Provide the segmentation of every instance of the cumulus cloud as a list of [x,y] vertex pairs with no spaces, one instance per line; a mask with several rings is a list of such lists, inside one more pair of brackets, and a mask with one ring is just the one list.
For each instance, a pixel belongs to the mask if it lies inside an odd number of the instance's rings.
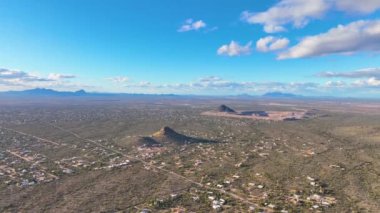
[[234,89],[239,88],[244,84],[247,86],[247,83],[243,83],[236,82],[225,80],[219,77],[215,76],[209,76],[207,77],[201,78],[197,81],[190,84],[190,86],[195,87],[201,88],[216,89],[223,89],[221,88],[228,89]]
[[27,73],[23,71],[16,70],[12,70],[1,68],[0,69],[0,82],[6,82],[10,83],[15,82],[13,83],[22,82],[35,82],[42,81],[40,82],[47,81],[52,81],[52,79],[46,78],[41,77]]
[[[338,78],[355,79],[359,79],[351,83],[351,86],[358,87],[380,87],[380,68],[364,68],[366,69],[355,70],[357,71],[341,72],[323,72],[316,75],[320,77],[331,78]],[[341,82],[343,81],[338,81]]]
[[75,75],[65,74],[54,73],[51,73],[48,75],[48,79],[53,80],[57,81],[56,80],[68,79],[72,79],[76,77]]
[[360,80],[358,80],[352,83],[352,85],[359,87],[379,87],[380,89],[380,79],[374,78],[376,77],[371,77],[371,78]]
[[310,36],[303,39],[296,45],[288,50],[280,54],[278,58],[280,59],[299,58],[320,56],[332,54],[348,54],[361,51],[368,52],[376,52],[380,51],[380,20],[375,20],[365,21],[361,20],[359,21],[353,22],[347,25],[340,25],[329,30],[328,32],[313,36]]
[[217,76],[206,76],[195,81],[186,83],[166,84],[155,84],[151,83],[145,84],[129,84],[125,86],[134,91],[141,91],[145,92],[149,91],[153,93],[165,93],[188,94],[227,94],[258,93],[264,93],[270,91],[295,92],[315,91],[318,87],[318,84],[307,82],[308,83],[296,82],[291,83],[271,82],[236,81],[228,80],[224,79]]
[[367,80],[367,84],[370,86],[377,86],[375,87],[380,86],[380,79],[372,77]]
[[251,12],[246,11],[242,13],[241,18],[244,21],[251,24],[262,24],[264,27],[264,31],[268,33],[274,33],[284,31],[286,30],[284,26],[288,24],[292,24],[296,28],[301,28],[308,24],[311,19],[321,18],[329,8],[329,4],[324,0],[281,0],[281,1],[266,11],[257,13]]
[[205,76],[207,77],[203,77],[199,79],[199,82],[203,83],[218,82],[224,81],[221,77],[215,76]]
[[142,89],[143,88],[147,89],[151,89],[150,87],[154,85],[152,83],[147,81],[143,81],[137,82],[130,79],[129,77],[125,76],[117,76],[113,77],[110,77],[105,79],[111,81],[117,84],[122,87],[129,88],[138,88]]
[[342,88],[346,86],[346,83],[342,81],[327,81],[325,84],[326,87],[331,88]]
[[326,82],[326,87],[331,87],[349,89],[361,89],[376,88],[376,89],[380,88],[380,68],[364,68],[366,69],[361,69],[353,71],[343,72],[326,72],[318,73],[317,76],[325,78],[340,78],[346,80],[344,81],[341,80],[337,81],[330,81]]
[[57,81],[65,79],[71,79],[77,77],[74,75],[63,74],[55,73],[49,73],[47,77],[43,77],[31,74],[23,71],[6,69],[4,68],[0,68],[0,81],[4,83],[4,82],[11,83],[15,83],[36,82],[42,82]]
[[262,24],[265,32],[270,33],[274,33],[286,31],[286,25],[290,24],[297,28],[301,28],[307,25],[312,20],[321,18],[330,10],[337,10],[351,13],[368,14],[372,13],[380,9],[380,1],[378,0],[322,0],[280,0],[279,2],[265,11],[261,12],[254,12],[244,11],[241,15],[241,19],[250,24]]
[[279,38],[271,36],[266,36],[268,37],[260,38],[256,43],[256,48],[258,51],[265,52],[278,50],[283,49],[287,47],[289,43],[289,40],[286,38]]
[[359,0],[361,1],[355,0],[335,0],[335,5],[338,10],[342,10],[343,11],[361,13],[368,14],[380,9],[380,1],[378,0]]
[[318,74],[317,76],[321,77],[334,78],[375,78],[380,79],[380,68],[364,68],[366,69],[354,70],[356,71],[342,72],[323,72]]
[[206,27],[208,25],[202,20],[195,21],[192,19],[187,19],[183,25],[178,29],[178,32],[184,32],[193,31],[197,31],[201,29]]
[[129,81],[130,79],[128,77],[124,76],[114,76],[116,77],[111,77],[106,79],[109,80],[115,83],[125,83]]
[[75,84],[73,84],[66,80],[75,78],[75,76],[73,75],[54,73],[49,74],[47,77],[37,75],[22,71],[0,68],[0,84],[9,88],[16,89],[22,89],[39,87],[60,88],[69,87],[73,88],[77,88]]
[[153,87],[153,88],[157,86],[152,86],[154,85],[150,82],[146,81],[141,81],[139,82],[129,82],[125,85],[124,86],[124,87],[131,88],[145,88],[149,89],[149,88]]
[[225,79],[217,76],[207,76],[190,82],[178,83],[167,83],[157,84],[149,82],[137,82],[139,83],[130,82],[124,85],[128,92],[141,93],[151,93],[155,94],[160,93],[189,94],[216,95],[253,94],[259,94],[276,91],[281,92],[311,95],[318,95],[355,94],[366,94],[370,89],[377,90],[380,86],[380,80],[372,78],[366,79],[359,79],[356,81],[344,81],[340,80],[336,81],[329,81],[320,83],[310,82],[266,82],[244,81],[237,81]]
[[252,42],[248,42],[246,45],[242,46],[238,43],[234,41],[231,41],[230,44],[223,45],[217,50],[217,54],[219,55],[236,56],[244,55],[248,55],[251,53],[252,49],[251,50]]

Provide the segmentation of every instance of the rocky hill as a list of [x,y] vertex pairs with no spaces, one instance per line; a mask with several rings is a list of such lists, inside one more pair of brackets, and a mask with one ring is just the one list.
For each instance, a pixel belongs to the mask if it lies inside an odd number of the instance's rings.
[[229,107],[225,105],[220,105],[217,110],[219,112],[235,113],[236,113],[236,111]]

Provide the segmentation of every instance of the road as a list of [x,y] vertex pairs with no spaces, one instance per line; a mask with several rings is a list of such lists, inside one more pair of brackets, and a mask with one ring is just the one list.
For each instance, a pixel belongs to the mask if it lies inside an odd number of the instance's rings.
[[8,128],[1,126],[0,127],[0,128],[10,131],[12,131],[22,135],[32,137],[36,139],[45,143],[48,143],[54,145],[60,146],[61,144],[58,143],[53,141],[41,138],[30,134],[26,133],[16,130]]
[[[16,153],[9,150],[6,150],[7,153],[23,160],[30,163],[34,163],[34,162]],[[39,165],[36,164],[38,167],[48,175],[54,178],[55,179],[59,179],[59,177],[50,173],[47,172],[48,169],[46,167]]]
[[[175,172],[170,170],[166,169],[153,165],[148,162],[136,157],[130,156],[118,150],[113,149],[103,145],[93,140],[81,137],[80,135],[72,131],[63,128],[59,126],[47,123],[47,125],[53,127],[62,131],[70,134],[75,137],[79,139],[93,144],[104,149],[109,151],[120,155],[134,161],[140,162],[166,174],[177,178],[193,184],[197,186],[206,190],[215,191],[220,192],[218,193],[224,194],[242,202],[242,203],[257,207],[258,205],[239,195],[231,192],[228,192],[222,189],[208,186],[196,181]],[[15,132],[19,134],[31,137],[43,142],[59,146],[61,146],[61,144],[55,142],[50,140],[46,139],[30,134],[13,129],[0,126],[0,128],[6,129],[6,130]],[[58,177],[51,174],[50,175],[58,179]],[[16,156],[25,160],[27,160],[20,156]],[[9,152],[9,153],[14,155],[14,153]]]
[[60,130],[68,133],[83,141],[89,142],[98,146],[102,148],[121,155],[121,156],[143,163],[144,165],[148,165],[166,174],[166,175],[170,175],[176,177],[185,181],[193,184],[201,188],[212,191],[216,191],[222,194],[228,195],[229,196],[246,204],[253,206],[258,207],[258,205],[241,196],[231,192],[228,192],[222,189],[208,186],[196,181],[186,177],[173,171],[166,169],[153,165],[148,162],[138,158],[127,155],[124,153],[114,149],[105,146],[93,140],[81,137],[81,136],[76,133],[58,126],[50,124],[47,124]]

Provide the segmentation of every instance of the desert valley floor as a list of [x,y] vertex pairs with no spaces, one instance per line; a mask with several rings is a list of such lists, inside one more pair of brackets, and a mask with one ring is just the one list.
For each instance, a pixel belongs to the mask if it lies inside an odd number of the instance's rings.
[[[23,102],[2,101],[0,109],[0,212],[284,212],[376,212],[380,207],[380,104],[376,102],[345,101],[295,100],[176,99],[170,98],[161,100],[90,100]],[[267,113],[276,116],[285,115],[290,119],[259,119]],[[237,112],[228,111],[225,107]]]

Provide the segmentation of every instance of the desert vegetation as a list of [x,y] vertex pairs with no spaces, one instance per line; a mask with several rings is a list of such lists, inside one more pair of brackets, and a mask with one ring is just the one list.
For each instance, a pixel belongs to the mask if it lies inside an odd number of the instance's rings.
[[[221,99],[199,100],[174,100],[132,102],[125,100],[114,102],[75,102],[62,104],[24,103],[4,103],[0,109],[0,212],[210,212],[214,211],[233,212],[375,212],[380,206],[379,113],[372,108],[366,108],[359,104],[347,103],[350,107],[335,103],[290,101],[262,102],[258,100],[229,100]],[[214,111],[222,108],[223,113],[289,111],[303,109],[308,118],[283,121],[223,116],[205,116],[204,111]],[[223,104],[230,109],[219,106]]]

